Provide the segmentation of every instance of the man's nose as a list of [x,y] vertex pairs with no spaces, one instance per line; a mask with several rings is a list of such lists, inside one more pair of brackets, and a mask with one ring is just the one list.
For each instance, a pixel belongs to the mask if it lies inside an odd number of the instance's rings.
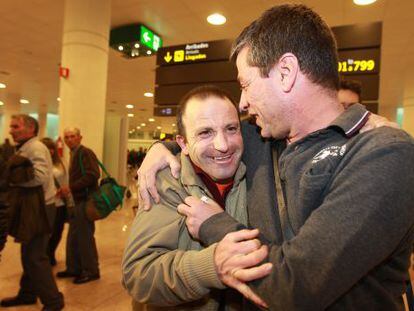
[[239,110],[242,112],[244,112],[248,110],[248,101],[246,100],[245,91],[242,90],[240,99],[239,104]]
[[227,152],[228,150],[228,143],[226,135],[222,132],[221,131],[217,133],[214,139],[214,148],[219,151],[222,152]]

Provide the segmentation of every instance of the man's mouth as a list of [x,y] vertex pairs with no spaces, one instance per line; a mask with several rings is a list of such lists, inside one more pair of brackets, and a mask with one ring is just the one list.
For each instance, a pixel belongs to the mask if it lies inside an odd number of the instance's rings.
[[215,156],[211,157],[215,162],[220,164],[222,163],[226,163],[230,160],[231,160],[233,154],[227,154],[229,155],[219,156]]

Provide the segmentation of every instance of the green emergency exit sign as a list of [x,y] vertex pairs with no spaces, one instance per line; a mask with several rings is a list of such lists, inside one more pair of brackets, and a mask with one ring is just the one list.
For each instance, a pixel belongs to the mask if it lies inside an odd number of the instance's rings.
[[141,43],[154,51],[157,51],[162,45],[162,41],[160,37],[152,31],[146,27],[142,25],[140,27],[140,41]]

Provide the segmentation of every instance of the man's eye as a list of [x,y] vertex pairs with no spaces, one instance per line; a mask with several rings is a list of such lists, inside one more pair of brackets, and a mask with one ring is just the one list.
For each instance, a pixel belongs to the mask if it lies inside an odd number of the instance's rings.
[[228,127],[227,130],[228,132],[232,133],[236,133],[238,131],[238,127],[234,126],[230,126],[232,127]]
[[204,138],[210,137],[212,135],[212,131],[210,130],[203,130],[205,131],[201,131],[198,135],[199,137]]

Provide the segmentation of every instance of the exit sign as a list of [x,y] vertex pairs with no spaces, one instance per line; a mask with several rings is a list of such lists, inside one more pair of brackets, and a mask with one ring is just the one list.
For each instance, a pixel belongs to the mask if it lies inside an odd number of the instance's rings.
[[162,45],[162,41],[160,37],[152,31],[146,27],[142,25],[140,27],[140,41],[141,43],[154,51],[157,51]]

